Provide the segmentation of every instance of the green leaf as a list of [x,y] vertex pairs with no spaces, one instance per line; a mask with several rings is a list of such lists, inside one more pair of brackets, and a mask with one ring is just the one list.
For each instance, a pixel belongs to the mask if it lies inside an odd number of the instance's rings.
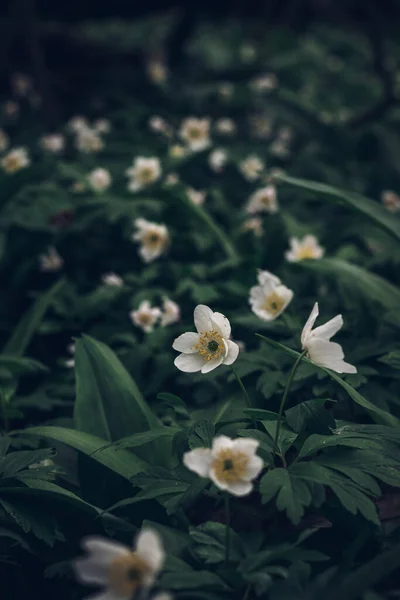
[[201,447],[211,448],[213,439],[215,434],[215,427],[213,422],[209,420],[204,419],[199,421],[190,427],[188,433],[188,444],[191,450]]
[[291,476],[288,470],[279,468],[268,471],[262,478],[260,484],[260,492],[262,495],[262,501],[266,503],[276,496],[276,506],[279,511],[285,511],[288,517],[294,524],[298,524],[304,513],[304,509],[312,504],[312,496],[310,488],[305,481],[300,478]]
[[[223,562],[225,558],[226,530],[226,526],[220,523],[212,522],[206,522],[194,528],[190,528],[189,533],[194,543],[191,548],[191,550],[195,557],[207,564],[215,564]],[[230,534],[230,557],[232,561],[237,562],[241,560],[244,556],[244,552],[241,543],[240,537],[231,529]]]
[[132,448],[139,447],[146,444],[153,442],[163,437],[173,437],[177,433],[181,431],[179,428],[167,427],[162,427],[140,433],[132,435],[117,441],[112,445],[122,448]]
[[399,241],[400,241],[400,224],[397,219],[390,214],[381,206],[377,202],[356,193],[345,191],[325,184],[303,179],[295,178],[282,173],[273,177],[277,180],[296,187],[300,187],[324,196],[324,200],[332,202],[336,204],[343,204],[364,215]]
[[4,368],[8,370],[12,376],[17,376],[30,373],[35,373],[41,371],[46,371],[49,369],[40,362],[30,358],[25,358],[17,356],[11,356],[2,354],[0,357],[0,369]]
[[394,350],[383,356],[378,359],[379,361],[384,363],[395,369],[400,369],[400,350]]
[[304,431],[308,431],[314,433],[329,433],[331,429],[336,428],[336,422],[332,415],[326,408],[326,403],[335,401],[323,399],[315,399],[303,402],[296,406],[285,411],[286,420],[288,424],[296,433],[300,433]]
[[86,335],[76,341],[75,358],[76,384],[76,399],[74,415],[79,430],[91,434],[109,441],[116,441],[131,434],[146,431],[160,426],[158,420],[147,405],[134,381],[111,349],[104,344]]
[[[362,406],[368,413],[374,421],[386,425],[399,428],[400,426],[400,421],[397,417],[378,407],[368,400],[363,396],[349,384],[338,376],[336,373],[326,368],[316,365],[306,357],[303,357],[302,361],[314,366],[315,368],[323,371],[338,383],[358,405]],[[285,352],[295,358],[299,357],[300,353],[287,347],[282,344],[260,334],[254,334],[268,343],[270,345]]]
[[135,474],[145,471],[147,466],[146,463],[129,451],[108,446],[105,440],[95,436],[71,429],[53,426],[41,426],[25,429],[20,435],[33,435],[60,442],[72,447],[95,460],[106,467],[128,480]]
[[207,571],[178,571],[176,572],[168,572],[163,574],[160,579],[160,585],[166,589],[179,591],[182,590],[188,590],[207,589],[219,591],[229,591],[230,589],[228,585],[219,577],[214,573]]

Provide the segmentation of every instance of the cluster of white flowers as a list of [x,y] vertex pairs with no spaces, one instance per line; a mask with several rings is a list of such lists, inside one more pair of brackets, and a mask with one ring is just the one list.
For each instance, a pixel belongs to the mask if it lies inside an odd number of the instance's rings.
[[128,168],[125,172],[129,180],[128,185],[128,190],[132,192],[137,192],[159,180],[161,176],[162,172],[160,161],[157,157],[146,158],[144,157],[136,157],[133,162],[132,166]]
[[101,136],[107,133],[111,130],[111,123],[106,119],[99,119],[90,124],[86,118],[81,116],[76,116],[69,119],[68,126],[69,130],[75,134],[75,146],[81,152],[90,154],[100,152],[104,147],[104,142]]
[[156,324],[160,321],[161,328],[175,323],[179,321],[181,317],[180,308],[178,304],[167,297],[163,297],[162,308],[155,306],[153,308],[148,300],[142,301],[137,310],[130,311],[130,317],[134,325],[140,327],[144,332],[149,333],[153,330]]
[[8,174],[13,174],[31,165],[31,160],[27,149],[22,147],[19,148],[15,148],[11,150],[1,159],[0,163],[3,170]]
[[270,184],[265,187],[259,189],[254,192],[249,198],[246,208],[246,212],[252,215],[257,213],[264,212],[271,214],[278,212],[278,206],[276,190],[275,186]]
[[167,227],[164,225],[148,221],[142,218],[138,218],[133,222],[137,230],[132,236],[132,240],[140,243],[139,254],[145,263],[149,263],[156,259],[164,253],[165,253],[169,244],[169,235]]

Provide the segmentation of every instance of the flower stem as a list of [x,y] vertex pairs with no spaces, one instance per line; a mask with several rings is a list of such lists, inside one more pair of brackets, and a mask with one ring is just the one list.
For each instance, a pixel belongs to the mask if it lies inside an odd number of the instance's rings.
[[278,445],[282,419],[282,417],[288,394],[290,390],[293,380],[295,374],[300,363],[302,359],[306,354],[306,350],[304,350],[297,359],[290,373],[288,380],[280,405],[278,415],[276,431],[274,443],[274,452],[278,454],[279,445]]
[[225,561],[227,567],[230,559],[230,498],[229,493],[224,493],[225,511],[226,530],[225,537]]
[[9,431],[9,425],[6,402],[3,394],[1,390],[0,393],[0,403],[2,416],[5,433]]
[[243,383],[241,379],[232,365],[230,365],[230,367],[236,378],[241,389],[243,393],[248,407],[251,408],[251,402],[247,392]]

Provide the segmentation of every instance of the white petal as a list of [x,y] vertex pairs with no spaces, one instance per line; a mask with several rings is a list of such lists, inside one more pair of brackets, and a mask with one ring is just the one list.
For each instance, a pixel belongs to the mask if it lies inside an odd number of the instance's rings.
[[198,352],[195,347],[199,340],[199,334],[192,332],[186,332],[174,340],[172,348],[176,350],[185,354],[190,354]]
[[258,270],[258,276],[257,276],[259,284],[262,286],[266,285],[270,286],[274,288],[279,285],[281,284],[281,280],[276,276],[266,270]]
[[337,315],[326,323],[318,327],[312,332],[312,336],[328,340],[334,335],[342,328],[343,324],[343,320],[342,315]]
[[203,360],[203,365],[201,369],[201,373],[205,374],[210,372],[216,368],[221,365],[224,360],[224,355],[222,354],[216,358],[210,360],[205,362],[205,364]]
[[213,315],[213,311],[209,307],[205,305],[198,305],[194,311],[194,321],[196,328],[199,333],[203,333],[212,329],[212,322],[211,320]]
[[306,323],[302,331],[301,338],[302,347],[304,348],[305,347],[305,343],[319,314],[318,302],[316,302]]
[[223,361],[223,364],[228,365],[229,365],[233,364],[236,360],[238,356],[240,350],[238,344],[230,340],[227,340],[226,343],[228,347],[228,352]]
[[221,436],[218,436],[213,439],[212,448],[212,453],[214,457],[222,450],[228,448],[232,448],[233,444],[234,446],[234,441],[230,438],[229,437],[224,435],[219,435]]
[[236,496],[243,496],[247,495],[252,491],[253,487],[253,485],[249,482],[241,481],[237,481],[239,482],[232,482],[227,485],[226,489],[232,494]]
[[196,372],[201,370],[205,362],[203,358],[200,354],[181,354],[175,359],[174,363],[177,368],[184,372]]
[[244,481],[251,481],[257,477],[264,467],[264,463],[260,456],[254,455],[250,460],[246,470],[246,474],[243,478]]
[[209,477],[214,484],[221,490],[228,490],[228,488],[229,484],[227,482],[219,480],[216,474],[214,469],[210,469],[209,473]]
[[101,586],[105,586],[108,584],[109,564],[111,563],[102,564],[91,558],[81,558],[83,559],[78,559],[73,562],[73,566],[77,579],[80,583],[97,585]]
[[259,446],[259,442],[252,438],[246,438],[242,438],[234,439],[233,444],[234,448],[243,452],[250,456],[253,456],[257,450]]
[[315,364],[326,367],[340,373],[346,372],[347,373],[356,373],[357,371],[355,367],[343,361],[344,355],[342,348],[339,344],[318,338],[312,338],[307,346],[309,357]]
[[149,529],[142,529],[137,538],[136,543],[136,549],[141,558],[147,563],[153,572],[153,574],[157,573],[162,569],[165,558],[165,553],[160,536],[153,530]]
[[183,456],[183,462],[186,467],[190,470],[196,473],[202,477],[208,477],[209,473],[210,466],[213,460],[212,455],[212,451],[207,448],[198,448],[186,453]]
[[131,549],[120,543],[103,538],[99,536],[90,536],[83,539],[81,543],[82,547],[89,553],[90,553],[95,560],[100,562],[104,562],[104,564],[110,564],[113,560],[122,555],[131,552]]
[[222,313],[214,312],[212,316],[212,322],[216,330],[221,334],[223,338],[228,339],[231,334],[231,328],[229,320]]

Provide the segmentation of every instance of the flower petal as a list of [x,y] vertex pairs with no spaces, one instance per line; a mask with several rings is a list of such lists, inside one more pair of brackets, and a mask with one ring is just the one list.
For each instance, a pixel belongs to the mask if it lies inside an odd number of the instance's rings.
[[221,334],[223,338],[228,339],[231,334],[231,328],[230,323],[226,316],[218,312],[214,312],[212,316],[212,322],[215,329]]
[[174,340],[173,345],[173,349],[186,354],[190,354],[198,352],[198,351],[195,347],[199,340],[199,334],[192,332],[186,332]]
[[272,289],[281,284],[281,280],[270,272],[266,270],[258,270],[258,276],[257,274],[258,281],[261,286],[267,286]]
[[344,355],[342,348],[340,344],[317,338],[312,338],[307,345],[308,354],[311,361],[317,365],[325,367],[339,373],[357,373],[357,368],[343,361]]
[[199,333],[203,333],[212,329],[212,324],[211,320],[213,315],[213,311],[209,307],[205,305],[198,305],[194,311],[194,321],[196,328]]
[[82,540],[81,545],[97,561],[107,563],[111,563],[116,558],[132,550],[124,545],[99,536],[88,536]]
[[253,487],[252,483],[243,481],[238,481],[236,482],[231,482],[226,486],[227,491],[236,496],[243,496],[247,495],[252,492]]
[[221,436],[218,436],[213,439],[212,448],[212,453],[214,457],[217,454],[222,450],[226,448],[230,448],[234,445],[234,441],[230,438],[229,437],[224,435],[219,435]]
[[205,362],[205,364],[203,360],[203,365],[201,369],[201,373],[205,374],[213,370],[222,364],[224,360],[224,356],[222,353],[221,355],[215,358]]
[[328,340],[334,335],[342,328],[343,324],[343,320],[342,315],[337,315],[326,323],[318,327],[312,332],[312,336]]
[[251,481],[257,477],[264,467],[264,463],[260,456],[254,455],[250,460],[247,466],[246,473],[242,480],[246,481]]
[[228,352],[223,361],[223,364],[228,365],[229,365],[233,364],[236,360],[238,356],[240,348],[239,347],[236,343],[230,340],[227,340],[226,343],[228,347]]
[[136,550],[140,556],[149,566],[154,574],[158,573],[162,568],[165,560],[165,552],[159,535],[154,530],[143,528],[139,534],[136,541]]
[[186,453],[183,456],[183,462],[186,467],[190,470],[196,473],[202,477],[208,477],[209,473],[210,466],[212,462],[212,451],[207,448],[198,448]]
[[175,359],[174,363],[177,368],[184,372],[197,372],[201,370],[205,363],[203,357],[199,354],[181,354]]
[[243,452],[249,455],[253,456],[257,450],[259,446],[259,442],[252,438],[247,438],[243,437],[243,438],[234,439],[233,444],[234,448]]
[[77,579],[80,583],[97,585],[102,586],[107,586],[109,578],[108,576],[109,572],[109,562],[102,564],[90,557],[91,558],[82,558],[75,560],[72,564]]
[[318,302],[316,302],[304,327],[302,331],[301,338],[302,347],[305,348],[305,344],[319,313]]

